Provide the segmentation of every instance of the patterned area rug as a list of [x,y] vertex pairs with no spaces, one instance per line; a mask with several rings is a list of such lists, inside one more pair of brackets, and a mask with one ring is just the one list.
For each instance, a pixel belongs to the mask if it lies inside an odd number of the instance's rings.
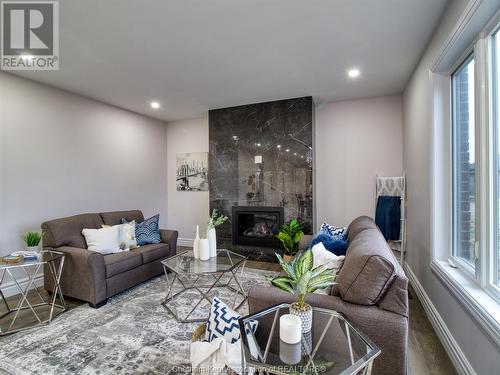
[[[178,323],[160,304],[166,295],[167,285],[165,275],[151,280],[110,299],[104,307],[96,309],[83,305],[66,312],[58,317],[48,326],[37,328],[0,338],[0,374],[130,374],[135,373],[164,374],[178,371],[181,367],[189,364],[189,351],[192,334],[199,323]],[[240,280],[245,290],[255,285],[269,285],[264,277],[275,274],[271,271],[263,271],[246,268]],[[174,304],[182,313],[198,295],[196,291],[191,290],[179,296]],[[226,289],[216,289],[210,296],[216,295],[229,302],[233,302],[233,293]],[[197,312],[204,312],[208,315],[208,301],[198,307]],[[247,313],[248,308],[246,302],[239,311],[243,315]],[[173,291],[181,289],[177,285]]]

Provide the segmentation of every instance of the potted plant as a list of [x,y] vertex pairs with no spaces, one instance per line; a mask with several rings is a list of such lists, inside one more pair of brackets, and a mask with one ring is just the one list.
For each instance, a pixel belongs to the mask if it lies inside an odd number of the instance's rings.
[[332,269],[326,268],[324,265],[313,268],[313,256],[312,251],[308,249],[290,262],[285,261],[280,255],[276,255],[281,266],[286,275],[281,275],[268,279],[272,285],[277,287],[283,290],[297,295],[297,301],[290,305],[290,313],[300,317],[302,322],[302,332],[310,332],[312,324],[312,307],[304,301],[308,293],[312,293],[317,290],[326,288],[333,285],[335,277]]
[[304,234],[301,225],[296,218],[287,223],[282,225],[279,232],[276,236],[281,242],[283,246],[284,250],[284,259],[287,261],[291,261],[292,259],[298,251],[299,245],[300,240]]
[[28,232],[23,236],[23,240],[25,243],[26,247],[26,251],[33,251],[37,252],[38,251],[40,242],[42,238],[43,234],[38,232]]
[[217,253],[216,231],[215,228],[228,220],[228,217],[218,213],[217,209],[213,209],[212,213],[209,218],[207,225],[207,237],[209,241],[210,257],[215,257]]

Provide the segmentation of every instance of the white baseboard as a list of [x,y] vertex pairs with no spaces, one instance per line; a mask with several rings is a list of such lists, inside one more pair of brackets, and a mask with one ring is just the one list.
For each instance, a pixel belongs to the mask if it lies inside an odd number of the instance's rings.
[[193,247],[193,243],[194,239],[184,238],[178,238],[177,243],[180,246]]
[[[18,288],[14,281],[12,280],[2,284],[1,289],[5,297],[9,297],[20,293]],[[44,284],[43,273],[38,275],[35,278],[34,284],[39,288],[43,287]],[[24,288],[28,282],[28,277],[24,277],[22,278],[18,278],[17,280],[22,289],[23,288]],[[33,287],[29,288],[32,289]]]
[[410,283],[415,291],[425,311],[427,316],[442,344],[448,354],[458,373],[464,375],[476,375],[476,373],[459,346],[432,302],[408,264],[404,261],[404,269],[409,279]]

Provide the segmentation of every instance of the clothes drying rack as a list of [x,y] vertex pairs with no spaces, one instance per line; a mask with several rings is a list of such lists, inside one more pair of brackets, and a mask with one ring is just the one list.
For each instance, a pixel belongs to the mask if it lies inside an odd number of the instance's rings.
[[376,209],[379,196],[399,196],[401,200],[401,221],[400,240],[392,240],[388,241],[390,248],[395,251],[400,253],[400,264],[403,265],[404,255],[406,248],[406,243],[407,203],[407,191],[405,174],[402,176],[376,176],[376,185],[375,208]]

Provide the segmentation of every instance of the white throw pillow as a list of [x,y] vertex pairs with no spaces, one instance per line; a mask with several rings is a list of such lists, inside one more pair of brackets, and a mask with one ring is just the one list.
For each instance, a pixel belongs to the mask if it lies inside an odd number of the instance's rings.
[[118,226],[112,226],[112,227],[97,229],[83,229],[82,233],[86,240],[88,250],[94,251],[103,254],[108,254],[120,252],[122,251],[119,245],[119,238],[120,230]]
[[[127,251],[138,247],[137,242],[135,235],[135,224],[136,226],[135,220],[127,223],[114,225],[119,228],[119,247],[124,250]],[[102,228],[108,228],[112,226],[106,225],[102,225]]]
[[[336,276],[337,272],[341,267],[344,261],[345,256],[338,256],[329,251],[324,247],[323,243],[320,242],[312,247],[313,259],[313,268],[324,265],[328,268],[333,270],[334,276]],[[319,289],[314,292],[316,294],[321,294],[330,295],[331,287],[323,289]]]
[[333,253],[329,251],[324,247],[323,243],[320,242],[312,247],[313,259],[313,268],[323,265],[326,265],[326,267],[338,271],[344,262],[345,256],[338,256]]

